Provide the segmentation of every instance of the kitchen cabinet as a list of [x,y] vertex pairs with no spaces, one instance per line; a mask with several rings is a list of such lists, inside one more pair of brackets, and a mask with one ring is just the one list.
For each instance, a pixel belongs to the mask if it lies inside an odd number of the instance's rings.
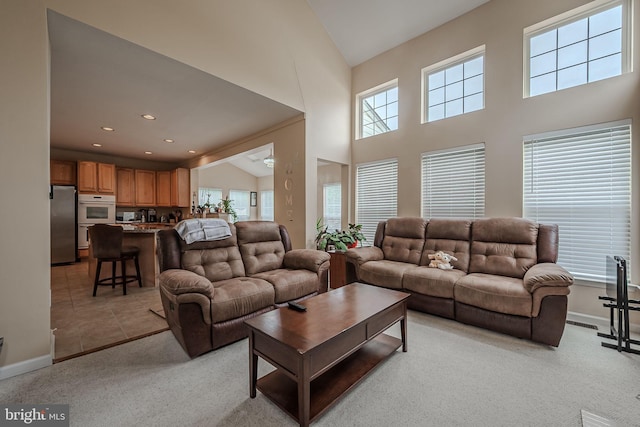
[[50,185],[76,185],[76,161],[50,160]]
[[135,198],[135,181],[134,170],[129,168],[116,168],[116,206],[135,206],[136,201]]
[[185,168],[177,168],[171,172],[171,206],[182,207],[190,207],[190,170]]
[[98,193],[115,194],[116,185],[115,180],[115,165],[113,164],[98,163],[98,172],[97,176],[98,188]]
[[156,205],[159,207],[171,207],[173,198],[172,197],[171,185],[172,183],[172,171],[157,171],[156,174]]
[[156,207],[156,172],[154,171],[135,169],[135,202],[136,206],[147,207]]
[[115,164],[109,164],[86,161],[78,161],[77,167],[78,192],[82,193],[97,194],[95,193],[106,194],[115,194]]

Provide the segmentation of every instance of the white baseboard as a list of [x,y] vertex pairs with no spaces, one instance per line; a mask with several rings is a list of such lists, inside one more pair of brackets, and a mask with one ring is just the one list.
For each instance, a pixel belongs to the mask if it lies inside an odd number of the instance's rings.
[[20,362],[11,365],[0,367],[0,380],[6,379],[14,376],[30,372],[39,369],[52,365],[52,358],[50,354],[43,356]]
[[[599,330],[605,332],[609,330],[609,326],[610,322],[609,318],[606,318],[578,313],[569,311],[567,314],[567,319],[569,320],[598,326]],[[631,323],[629,328],[630,332],[640,334],[640,325]]]

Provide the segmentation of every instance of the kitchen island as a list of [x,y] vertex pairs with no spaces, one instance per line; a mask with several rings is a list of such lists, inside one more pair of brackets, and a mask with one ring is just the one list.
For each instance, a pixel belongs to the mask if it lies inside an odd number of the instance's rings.
[[[158,260],[156,255],[157,247],[156,232],[162,229],[173,228],[176,224],[158,223],[137,223],[133,224],[116,224],[123,226],[124,231],[123,246],[135,246],[140,249],[139,260],[140,269],[143,287],[154,287],[158,286],[158,281],[159,269]],[[97,266],[97,261],[93,256],[92,244],[90,240],[88,261],[89,267],[88,272],[92,285],[94,280]],[[100,279],[111,277],[111,262],[103,263],[101,270]],[[135,275],[135,265],[133,261],[129,260],[126,265],[126,269],[127,275]],[[116,269],[116,274],[121,275],[121,265],[118,261]],[[138,286],[137,282],[131,282],[127,286]]]

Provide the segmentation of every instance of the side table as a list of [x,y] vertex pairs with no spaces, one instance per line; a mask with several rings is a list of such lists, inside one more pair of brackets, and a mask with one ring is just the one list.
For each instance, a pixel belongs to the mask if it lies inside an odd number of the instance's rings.
[[329,283],[331,289],[336,289],[346,285],[347,284],[346,271],[346,256],[345,252],[341,251],[329,251],[330,257],[330,267],[329,271],[330,285]]

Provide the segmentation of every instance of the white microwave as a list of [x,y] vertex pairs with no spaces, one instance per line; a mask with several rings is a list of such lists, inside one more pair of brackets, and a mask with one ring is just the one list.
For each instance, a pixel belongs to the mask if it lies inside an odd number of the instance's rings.
[[100,195],[78,194],[78,224],[96,224],[100,223],[107,224],[112,224],[116,222],[116,203],[115,196],[111,195]]

